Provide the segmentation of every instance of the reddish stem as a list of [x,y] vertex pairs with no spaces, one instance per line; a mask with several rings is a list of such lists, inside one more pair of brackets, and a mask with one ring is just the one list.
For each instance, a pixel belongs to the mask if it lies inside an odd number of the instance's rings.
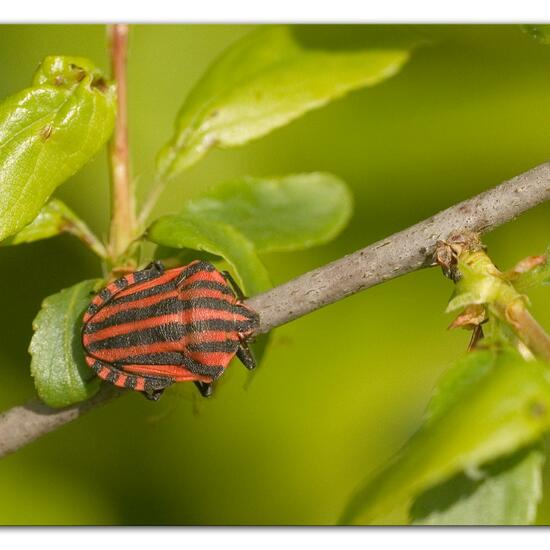
[[135,237],[136,228],[135,197],[133,185],[130,177],[127,112],[127,86],[126,67],[128,40],[128,26],[123,24],[116,24],[109,27],[112,74],[117,86],[117,114],[113,136],[110,145],[111,175],[111,204],[112,212],[110,236],[110,254],[115,263],[127,250],[129,245]]

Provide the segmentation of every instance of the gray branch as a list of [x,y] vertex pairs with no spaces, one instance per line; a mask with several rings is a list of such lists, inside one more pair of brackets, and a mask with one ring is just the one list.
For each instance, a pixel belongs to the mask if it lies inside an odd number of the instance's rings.
[[[418,269],[432,265],[435,247],[438,240],[445,240],[452,232],[467,230],[481,233],[489,231],[513,219],[522,213],[550,199],[550,163],[545,163],[490,190],[449,208],[424,221],[354,253],[298,277],[265,293],[251,298],[246,302],[260,314],[260,334],[265,332],[360,291]],[[24,405],[15,407],[0,415],[0,458],[15,451],[36,439],[77,418],[89,410],[123,393],[110,386],[104,386],[99,394],[87,401],[62,410],[49,408],[35,400]]]
[[265,293],[251,298],[247,303],[261,314],[260,332],[265,332],[360,291],[405,274],[431,265],[437,240],[445,240],[452,232],[467,230],[480,233],[487,232],[513,219],[522,213],[550,199],[550,161],[511,179],[492,189],[451,207],[402,231],[333,262],[298,277]]

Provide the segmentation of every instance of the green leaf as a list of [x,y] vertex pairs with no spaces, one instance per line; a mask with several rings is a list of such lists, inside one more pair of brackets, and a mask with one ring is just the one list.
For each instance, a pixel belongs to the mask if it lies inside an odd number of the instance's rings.
[[71,221],[76,222],[81,220],[60,200],[53,199],[43,207],[36,218],[28,225],[16,234],[0,243],[2,245],[14,245],[33,242],[38,240],[45,239],[55,236],[63,232]]
[[511,453],[539,439],[550,427],[550,383],[547,366],[537,362],[527,362],[514,350],[484,350],[470,353],[463,359],[443,378],[427,416],[426,422],[389,464],[362,487],[351,500],[340,520],[344,523],[374,523],[399,506],[409,506],[414,498],[427,489],[463,471],[467,473],[476,472],[482,465],[503,455]]
[[148,231],[148,239],[160,245],[178,249],[185,248],[202,251],[224,258],[233,268],[245,293],[250,296],[267,290],[271,286],[268,274],[257,254],[252,243],[236,229],[230,225],[207,219],[191,213],[184,213],[176,216],[165,216],[154,222]]
[[483,467],[478,476],[470,477],[464,473],[460,473],[449,480],[428,490],[417,498],[411,509],[411,522],[418,525],[530,525],[536,520],[537,506],[542,496],[542,468],[544,461],[544,455],[540,448],[527,447],[509,456],[498,459]]
[[532,269],[527,270],[527,271],[515,274],[514,278],[511,279],[513,285],[519,293],[524,293],[535,288],[549,283],[550,279],[550,264],[549,260],[550,256],[550,246],[548,246],[542,258],[544,258],[544,262]]
[[86,280],[45,299],[39,312],[33,323],[34,332],[29,349],[32,356],[31,371],[39,397],[51,407],[63,407],[87,399],[96,393],[99,387],[99,380],[85,363],[81,340],[82,317],[92,297],[92,292],[98,288],[101,280]]
[[237,229],[254,244],[258,252],[299,250],[324,243],[334,238],[348,222],[352,212],[352,197],[344,182],[330,174],[324,173],[295,174],[281,178],[255,178],[249,177],[217,185],[202,195],[187,202],[184,211],[213,220],[229,224]]
[[171,177],[194,164],[214,146],[226,148],[244,144],[288,123],[307,112],[358,88],[375,85],[398,72],[409,56],[408,48],[358,50],[354,51],[326,51],[304,48],[296,40],[291,30],[283,26],[268,26],[251,33],[228,49],[210,68],[190,93],[179,114],[173,138],[161,151],[157,160],[157,170],[161,178]]
[[114,85],[106,83],[97,69],[87,59],[66,57],[48,57],[43,61],[34,78],[32,86],[6,99],[0,106],[0,222],[0,241],[22,229],[35,218],[53,191],[68,178],[77,172],[101,147],[108,139],[112,131],[115,113],[115,92]]
[[533,39],[538,42],[546,45],[550,44],[550,25],[546,24],[538,24],[532,25],[526,24],[524,25],[520,25],[521,29]]

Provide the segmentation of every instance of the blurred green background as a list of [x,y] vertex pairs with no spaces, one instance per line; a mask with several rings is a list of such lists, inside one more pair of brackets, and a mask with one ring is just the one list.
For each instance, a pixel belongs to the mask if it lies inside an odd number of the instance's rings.
[[[385,463],[416,429],[436,379],[465,350],[470,334],[445,330],[452,318],[443,312],[453,287],[436,268],[415,273],[372,289],[310,315],[276,331],[267,359],[252,378],[237,363],[226,373],[213,400],[201,401],[191,385],[182,385],[155,404],[132,394],[63,428],[0,462],[0,524],[330,524],[335,522],[353,489],[375,468]],[[264,257],[276,284],[351,252],[549,159],[550,155],[550,48],[533,43],[517,26],[422,26],[432,43],[417,50],[402,72],[378,87],[356,92],[243,148],[214,152],[174,183],[157,206],[157,213],[175,212],[184,198],[211,184],[245,174],[260,176],[320,170],[333,172],[349,183],[356,197],[352,223],[334,243],[305,252]],[[171,133],[174,118],[186,94],[215,57],[252,27],[243,26],[141,26],[132,27],[129,67],[131,141],[134,173],[142,197],[151,180],[154,155]],[[43,298],[77,282],[101,274],[97,260],[69,236],[29,245],[0,249],[0,366],[0,410],[20,403],[34,395],[27,351],[33,318]],[[40,26],[0,26],[0,98],[29,85],[34,69],[45,55],[59,54],[87,56],[108,70],[104,26]],[[523,257],[542,252],[550,240],[550,205],[543,205],[485,237],[493,258],[503,268]],[[103,235],[107,232],[109,209],[106,156],[104,152],[56,193]],[[372,26],[298,28],[296,33],[320,46],[355,47],[369,42]],[[534,314],[549,328],[548,288],[533,295]],[[550,467],[546,467],[546,495],[540,508],[538,522],[550,525]]]

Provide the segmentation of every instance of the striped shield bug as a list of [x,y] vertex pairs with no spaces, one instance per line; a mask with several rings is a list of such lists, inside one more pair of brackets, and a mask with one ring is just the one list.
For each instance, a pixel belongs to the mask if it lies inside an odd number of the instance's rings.
[[100,378],[118,386],[142,392],[150,400],[158,400],[165,388],[177,382],[193,381],[203,396],[211,395],[213,381],[220,377],[235,354],[249,370],[255,367],[254,357],[246,344],[259,326],[259,315],[243,303],[244,296],[228,272],[220,272],[210,263],[197,260],[186,266],[165,270],[161,262],[155,262],[143,269],[119,278],[104,288],[93,298],[83,318],[82,339],[87,364]]

